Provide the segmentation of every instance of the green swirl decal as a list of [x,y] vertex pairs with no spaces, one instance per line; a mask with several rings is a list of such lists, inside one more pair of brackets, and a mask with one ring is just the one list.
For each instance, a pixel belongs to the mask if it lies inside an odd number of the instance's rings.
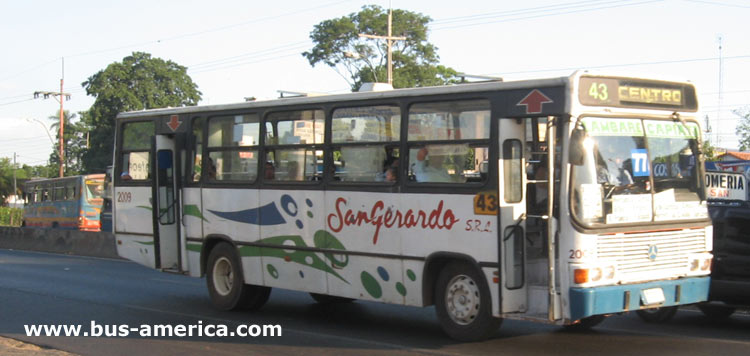
[[[248,257],[273,257],[283,259],[288,262],[292,262],[304,265],[333,275],[348,284],[349,282],[340,275],[320,257],[312,251],[296,250],[288,251],[283,249],[285,246],[294,247],[308,247],[301,236],[275,236],[259,240],[258,243],[266,244],[276,246],[272,248],[255,246],[240,246],[240,252],[241,256]],[[344,251],[343,244],[325,231],[320,230],[314,234],[316,247],[323,248],[317,244],[320,243],[330,248],[337,246]],[[325,256],[334,263],[332,257]],[[332,238],[335,242],[327,242]]]

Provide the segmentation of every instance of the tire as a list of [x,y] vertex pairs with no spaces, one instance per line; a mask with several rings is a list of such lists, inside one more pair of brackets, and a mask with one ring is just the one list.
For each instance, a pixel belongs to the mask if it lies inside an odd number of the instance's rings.
[[210,253],[207,263],[207,273],[206,278],[208,291],[213,305],[220,310],[232,310],[241,307],[252,309],[258,309],[267,301],[270,295],[270,288],[261,286],[245,285],[242,270],[240,259],[235,248],[230,244],[223,242],[216,245]]
[[435,288],[435,297],[436,313],[441,326],[445,333],[452,338],[461,341],[474,341],[486,339],[494,333],[502,323],[502,319],[493,317],[490,292],[485,279],[480,274],[477,269],[465,262],[451,262],[440,271]]
[[260,308],[269,300],[272,289],[269,287],[245,284],[244,287],[246,290],[242,300],[240,301],[240,305],[243,309],[252,311]]
[[699,304],[698,307],[704,315],[712,319],[720,320],[725,319],[731,316],[735,312],[736,308],[724,305],[712,304]]
[[567,330],[576,332],[587,331],[591,329],[601,323],[607,317],[603,315],[595,315],[593,316],[586,317],[573,324],[564,325],[563,327]]
[[660,323],[668,321],[673,318],[677,311],[678,310],[678,306],[672,306],[668,307],[663,307],[657,308],[636,310],[636,314],[643,320],[650,323]]
[[354,301],[354,299],[350,298],[329,295],[316,293],[309,293],[312,298],[319,304],[335,304],[350,303]]

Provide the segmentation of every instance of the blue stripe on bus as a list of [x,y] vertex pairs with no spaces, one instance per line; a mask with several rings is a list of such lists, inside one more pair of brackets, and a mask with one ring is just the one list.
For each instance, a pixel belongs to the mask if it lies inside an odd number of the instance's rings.
[[[641,291],[652,288],[662,287],[665,298],[664,307],[696,303],[706,301],[708,297],[710,281],[710,277],[693,277],[674,280],[622,285],[585,288],[570,288],[570,302],[571,320],[578,320],[589,316],[622,312],[641,309]],[[626,292],[630,292],[630,296],[626,307]],[[680,290],[679,301],[677,294],[678,286]]]

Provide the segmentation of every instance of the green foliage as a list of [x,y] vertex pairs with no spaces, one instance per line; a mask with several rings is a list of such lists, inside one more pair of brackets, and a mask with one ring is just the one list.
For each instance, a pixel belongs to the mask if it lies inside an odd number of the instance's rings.
[[739,122],[736,128],[737,134],[740,138],[739,143],[739,151],[745,151],[750,150],[750,108],[746,108],[742,109],[738,109],[733,112],[740,117]]
[[13,195],[13,166],[12,162],[10,158],[0,158],[0,203],[4,203],[8,196]]
[[[64,153],[65,161],[64,167],[65,176],[78,175],[83,172],[83,156],[87,149],[87,138],[90,128],[85,122],[79,120],[74,121],[78,115],[64,111],[63,116]],[[56,139],[54,144],[53,151],[50,155],[49,164],[55,168],[55,172],[59,172],[59,164],[60,160],[59,153],[59,113],[48,117],[53,123],[49,126],[56,134]]]
[[[302,53],[312,66],[321,63],[328,65],[338,72],[356,91],[364,82],[387,82],[387,41],[363,38],[358,34],[367,34],[383,36],[387,35],[388,10],[376,5],[363,6],[361,11],[341,18],[326,20],[316,25],[310,35],[315,45],[310,51]],[[431,18],[421,14],[394,8],[392,18],[392,36],[406,36],[406,40],[393,41],[392,49],[394,88],[399,88],[440,85],[458,82],[455,70],[438,64],[439,60],[436,47],[427,41],[428,27]]]
[[[16,195],[21,196],[23,188],[25,182],[32,178],[45,177],[56,177],[58,172],[56,167],[34,166],[23,165],[22,167],[15,167],[16,183],[17,190]],[[9,196],[14,195],[13,190],[13,177],[14,169],[12,160],[6,157],[4,158],[0,158],[0,203],[3,203]]]
[[97,98],[89,111],[81,113],[83,123],[90,129],[90,149],[83,154],[83,173],[102,172],[111,164],[114,139],[114,119],[119,112],[168,107],[176,107],[197,105],[201,98],[201,94],[196,85],[187,74],[187,68],[173,62],[151,57],[149,53],[135,52],[130,56],[125,57],[122,62],[112,63],[81,84],[86,90],[87,94]]
[[22,221],[23,215],[23,209],[18,208],[0,207],[0,226],[12,226],[16,227],[20,226]]
[[713,161],[717,159],[716,154],[717,156],[716,148],[710,144],[711,143],[707,140],[706,139],[703,143],[702,148],[703,148],[704,160],[708,162],[709,161]]

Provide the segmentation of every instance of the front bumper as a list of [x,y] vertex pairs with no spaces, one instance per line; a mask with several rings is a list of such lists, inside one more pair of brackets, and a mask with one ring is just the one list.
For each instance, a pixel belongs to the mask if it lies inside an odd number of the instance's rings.
[[692,277],[673,280],[621,285],[584,288],[570,288],[570,320],[578,320],[589,316],[616,313],[647,308],[642,303],[641,293],[645,290],[656,288],[661,288],[664,294],[665,299],[663,303],[650,307],[664,307],[690,304],[707,301],[709,293],[710,277]]

